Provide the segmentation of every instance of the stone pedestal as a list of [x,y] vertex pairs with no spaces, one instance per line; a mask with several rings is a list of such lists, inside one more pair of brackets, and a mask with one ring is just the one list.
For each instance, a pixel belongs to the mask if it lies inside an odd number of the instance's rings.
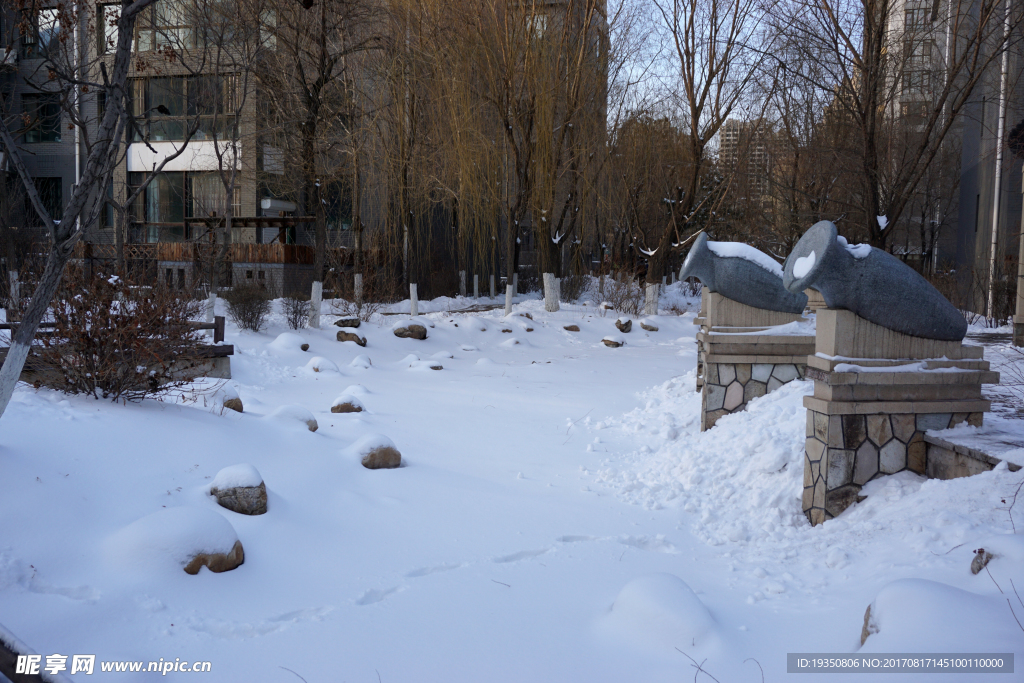
[[929,467],[925,431],[945,429],[964,422],[979,427],[991,404],[981,396],[981,385],[999,383],[999,373],[989,371],[989,363],[983,360],[983,348],[952,342],[930,340],[897,333],[869,322],[846,310],[818,310],[815,353],[807,359],[806,377],[814,380],[814,394],[803,399],[807,411],[803,501],[803,510],[813,525],[835,517],[860,498],[861,487],[873,478],[909,469],[923,475],[933,474],[942,467]]
[[[700,327],[702,331],[706,323],[708,290],[706,286],[701,288],[701,300],[700,309],[697,315],[694,319],[693,324]],[[697,339],[697,346],[696,388],[699,392],[703,385],[703,350],[701,341]]]
[[820,309],[827,308],[827,305],[822,294],[816,290],[809,288],[803,291],[808,296],[807,308],[811,313],[815,313]]
[[748,401],[765,394],[792,380],[803,377],[808,355],[814,352],[814,336],[776,333],[778,325],[805,320],[798,315],[752,308],[712,292],[709,297],[705,324],[697,336],[703,369],[702,384],[702,431],[710,429],[722,415],[744,410]]

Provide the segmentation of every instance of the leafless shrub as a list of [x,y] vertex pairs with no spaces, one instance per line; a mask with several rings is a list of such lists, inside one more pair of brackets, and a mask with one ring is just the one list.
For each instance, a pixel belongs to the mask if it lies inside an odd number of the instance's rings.
[[573,273],[562,278],[560,284],[560,292],[561,298],[565,301],[576,301],[588,291],[591,279],[588,275],[580,273],[580,274]]
[[623,278],[622,281],[613,281],[606,283],[605,294],[605,299],[611,304],[613,308],[621,314],[631,316],[639,316],[643,310],[645,298],[643,288],[636,282],[631,279]]
[[291,329],[296,330],[303,328],[308,321],[311,305],[309,298],[300,293],[292,293],[282,299],[282,306],[285,317],[288,324]]
[[69,271],[52,303],[54,334],[44,336],[35,375],[37,384],[73,394],[89,394],[97,398],[136,401],[179,389],[203,373],[204,361],[200,355],[201,333],[188,323],[199,314],[199,305],[169,289],[133,287],[118,276],[87,278],[79,271]]
[[222,292],[222,298],[228,303],[228,314],[231,320],[242,329],[258,332],[264,326],[271,311],[273,297],[271,292],[259,284],[243,282],[230,289]]

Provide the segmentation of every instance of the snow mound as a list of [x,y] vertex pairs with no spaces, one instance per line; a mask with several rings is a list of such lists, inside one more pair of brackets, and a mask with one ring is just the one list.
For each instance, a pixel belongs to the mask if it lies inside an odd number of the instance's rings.
[[357,396],[364,396],[370,393],[363,385],[359,384],[354,384],[346,388],[342,393],[342,395]]
[[309,361],[305,366],[306,371],[321,373],[329,372],[340,373],[340,369],[337,364],[330,360],[320,356],[316,356]]
[[334,400],[331,406],[332,408],[343,404],[349,404],[362,410],[365,410],[365,407],[361,401],[354,395],[346,393],[343,393]]
[[302,424],[312,431],[316,431],[316,427],[317,423],[311,411],[302,406],[296,405],[286,405],[278,408],[262,419],[279,421],[283,423],[287,423]]
[[268,348],[280,351],[302,351],[301,346],[307,343],[306,339],[295,333],[286,332],[281,334],[273,341],[268,344]]
[[464,327],[468,329],[484,332],[488,331],[488,324],[483,320],[474,316],[468,316],[460,321],[460,327]]
[[750,261],[781,278],[784,274],[781,265],[769,256],[754,247],[744,243],[736,242],[717,242],[709,241],[705,243],[709,249],[719,257],[737,257]]
[[526,342],[515,337],[512,337],[498,345],[505,348],[510,348],[519,345],[526,345]]
[[[1011,652],[1020,648],[1020,629],[1003,595],[983,596],[944,584],[922,579],[901,579],[884,586],[870,606],[870,614],[866,628],[869,635],[860,652],[960,652],[964,643],[984,643],[987,652]],[[863,622],[863,615],[850,615],[851,629]]]
[[436,359],[450,359],[454,358],[453,353],[446,351],[440,351],[432,354],[431,358]]
[[362,437],[346,448],[341,451],[343,455],[360,458],[379,448],[387,447],[398,450],[392,440],[386,436],[376,433],[371,433]]
[[403,328],[407,328],[411,325],[419,325],[428,328],[434,328],[434,322],[420,316],[413,318],[403,318],[394,323],[391,328],[392,331]]
[[715,620],[700,599],[686,583],[675,575],[664,573],[657,573],[632,580],[618,593],[610,612],[603,619],[605,629],[628,640],[670,650],[682,643],[690,647],[703,648],[715,628]]
[[255,467],[250,464],[243,463],[230,466],[221,469],[209,485],[209,489],[216,488],[220,490],[238,487],[255,487],[263,483],[263,478]]
[[486,357],[482,357],[476,361],[475,365],[480,366],[488,366],[497,365],[494,361]]
[[420,359],[418,355],[414,354],[409,354],[399,361],[398,360],[398,364],[403,365],[410,365],[419,361]]
[[426,360],[422,361],[418,360],[409,364],[409,368],[414,371],[438,371],[443,369],[443,365],[437,360]]
[[175,507],[162,510],[142,518],[118,531],[107,540],[106,548],[109,558],[123,565],[140,565],[173,563],[183,567],[198,553],[229,553],[239,539],[232,525],[221,515],[211,509],[196,507]]
[[367,355],[363,354],[356,357],[349,363],[349,366],[354,368],[369,369],[372,365],[371,359]]

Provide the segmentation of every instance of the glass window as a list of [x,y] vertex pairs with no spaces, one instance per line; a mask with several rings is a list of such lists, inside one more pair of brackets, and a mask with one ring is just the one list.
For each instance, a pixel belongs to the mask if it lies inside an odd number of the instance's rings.
[[118,39],[118,32],[117,23],[120,18],[121,10],[121,4],[99,4],[97,8],[97,38],[98,44],[97,49],[99,54],[112,53],[116,47]]
[[150,51],[165,48],[179,48],[193,46],[193,32],[187,15],[186,6],[179,0],[158,0],[140,16],[137,45],[138,51]]
[[60,23],[59,10],[55,8],[40,9],[34,16],[30,15],[22,25],[22,30],[25,31],[21,37],[22,51],[22,58],[34,58],[45,57],[49,49],[59,44]]
[[60,95],[53,93],[27,93],[22,95],[23,116],[22,121],[25,126],[24,138],[26,143],[51,142],[61,142],[60,124],[61,120]]

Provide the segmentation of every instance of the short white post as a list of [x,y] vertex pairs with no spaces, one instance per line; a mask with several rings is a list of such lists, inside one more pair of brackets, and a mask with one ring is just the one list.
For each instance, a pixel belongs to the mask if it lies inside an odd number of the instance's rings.
[[354,297],[356,305],[361,305],[363,298],[363,275],[357,272],[354,276]]
[[490,298],[493,299],[496,293],[495,290],[495,276],[492,272],[489,279],[490,288]]
[[510,315],[512,311],[513,301],[513,285],[509,284],[506,288],[505,304],[504,311],[504,315]]
[[645,304],[644,315],[657,315],[658,311],[658,293],[659,285],[656,283],[646,283],[645,300]]
[[473,297],[478,300],[479,297],[479,275],[474,273],[473,280]]
[[667,276],[663,276],[661,282],[660,292],[658,293],[664,292],[665,289],[667,285]]
[[315,329],[320,329],[320,319],[322,296],[322,282],[315,280],[312,284],[308,322],[308,327]]
[[543,278],[545,309],[548,312],[555,312],[559,310],[559,305],[558,282],[553,273],[543,273],[542,278]]
[[466,296],[466,271],[462,269],[459,273],[459,296],[464,297]]
[[675,284],[677,279],[675,271],[673,271],[671,277],[671,284]]
[[414,317],[418,316],[418,307],[417,284],[413,283],[410,283],[410,316]]

